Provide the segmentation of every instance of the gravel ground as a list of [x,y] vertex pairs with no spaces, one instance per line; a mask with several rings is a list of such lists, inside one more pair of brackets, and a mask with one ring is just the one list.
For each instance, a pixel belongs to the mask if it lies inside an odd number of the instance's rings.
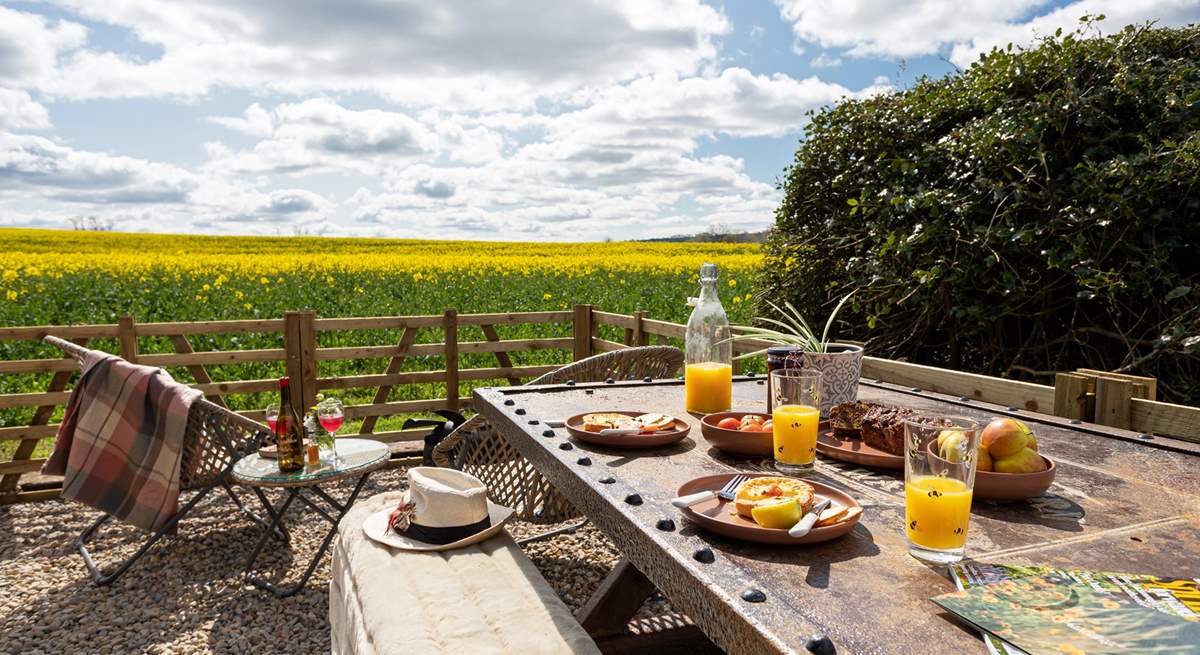
[[[107,587],[93,587],[81,557],[72,549],[74,539],[99,514],[80,505],[49,501],[0,507],[0,654],[75,653],[237,653],[260,652],[327,653],[330,647],[327,622],[329,567],[328,553],[305,589],[290,598],[278,599],[241,582],[243,563],[260,532],[258,526],[239,513],[223,490],[215,491],[188,515],[178,536],[159,543],[125,575]],[[587,525],[579,531],[527,545],[526,551],[569,608],[581,606],[615,563],[617,554],[612,544],[595,528]],[[292,543],[291,548],[267,547],[259,560],[260,573],[276,578],[297,560],[296,568],[306,563],[318,546],[327,524],[305,507],[304,513],[289,510]],[[113,524],[104,528],[92,551],[102,563],[133,552],[142,540],[142,532]],[[362,491],[362,497],[403,487],[402,468],[375,473]],[[543,531],[546,527],[511,522],[508,530],[518,537]],[[670,610],[667,601],[655,596],[641,610],[643,616]],[[350,491],[346,488],[334,496],[345,497]]]

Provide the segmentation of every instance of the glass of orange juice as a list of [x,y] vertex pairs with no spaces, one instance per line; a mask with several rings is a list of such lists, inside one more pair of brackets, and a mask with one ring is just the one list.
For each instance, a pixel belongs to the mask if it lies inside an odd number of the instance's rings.
[[819,371],[808,369],[778,369],[770,372],[771,391],[773,404],[772,416],[773,432],[773,453],[776,469],[786,474],[806,474],[814,468],[820,411],[822,375]]
[[732,374],[732,364],[711,361],[687,364],[685,368],[685,402],[687,411],[705,414],[727,411],[731,408]]
[[977,420],[954,416],[933,417],[918,417],[905,422],[905,520],[910,554],[919,559],[940,563],[959,562],[964,556],[976,468],[980,429]]

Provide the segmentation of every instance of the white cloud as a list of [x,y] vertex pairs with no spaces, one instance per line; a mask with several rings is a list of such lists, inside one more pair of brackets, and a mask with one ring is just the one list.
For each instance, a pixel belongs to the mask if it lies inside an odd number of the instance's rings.
[[0,130],[13,129],[48,129],[52,127],[48,112],[45,107],[33,100],[27,92],[0,88]]
[[502,3],[486,0],[434,3],[416,0],[382,3],[366,0],[312,0],[297,8],[293,3],[208,0],[166,4],[152,0],[103,3],[63,0],[63,4],[89,19],[131,28],[142,42],[162,48],[162,56],[148,61],[112,52],[78,51],[55,75],[40,75],[38,87],[47,93],[67,98],[134,97],[203,94],[215,87],[267,89],[296,94],[362,90],[375,91],[404,104],[452,104],[459,107],[527,106],[539,95],[554,96],[587,84],[604,84],[653,72],[691,73],[716,54],[713,38],[731,29],[722,13],[696,0],[583,0],[571,3],[549,0]]
[[842,63],[842,59],[838,57],[830,57],[827,53],[823,52],[817,56],[810,60],[810,66],[814,68],[834,68],[840,66]]
[[1011,42],[1017,45],[1027,45],[1038,35],[1052,34],[1056,28],[1073,29],[1083,14],[1105,14],[1108,18],[1101,24],[1110,31],[1131,23],[1158,20],[1160,26],[1177,26],[1200,20],[1200,4],[1193,0],[1080,0],[1055,9],[1048,0],[911,0],[900,5],[888,0],[774,0],[784,20],[790,23],[796,39],[825,47],[844,49],[847,56],[898,58],[937,54],[949,47],[953,53],[950,60],[961,67],[968,65],[990,47]]
[[17,87],[34,84],[54,76],[60,54],[64,51],[79,47],[85,42],[87,31],[81,24],[68,21],[54,21],[35,14],[23,12],[0,6],[0,84]]

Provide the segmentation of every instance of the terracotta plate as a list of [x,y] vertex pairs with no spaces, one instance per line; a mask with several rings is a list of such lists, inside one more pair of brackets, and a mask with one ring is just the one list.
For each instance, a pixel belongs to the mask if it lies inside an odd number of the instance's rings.
[[[734,513],[732,502],[718,500],[714,498],[681,510],[684,516],[706,529],[731,538],[760,543],[780,545],[799,545],[817,543],[834,539],[850,532],[861,517],[861,513],[850,519],[829,526],[813,528],[805,537],[797,539],[788,536],[787,530],[761,527],[752,521]],[[681,496],[706,490],[719,490],[732,476],[740,474],[735,472],[696,478],[682,485],[676,493]],[[813,487],[818,500],[826,498],[851,508],[860,507],[853,497],[838,489],[818,482],[804,480]],[[776,473],[741,473],[750,477],[779,477]]]
[[870,446],[860,439],[842,438],[834,435],[832,430],[828,429],[827,424],[822,424],[822,430],[818,436],[817,452],[834,459],[871,467],[904,470],[904,458]]
[[701,421],[701,432],[705,439],[714,447],[724,452],[737,455],[771,457],[773,445],[773,434],[769,432],[745,432],[720,428],[716,425],[723,419],[731,417],[739,419],[749,414],[755,414],[769,418],[769,414],[762,412],[729,411],[705,415]]
[[647,448],[660,447],[676,443],[686,437],[691,426],[685,421],[676,417],[673,429],[663,430],[650,435],[637,435],[603,436],[582,429],[584,415],[598,413],[613,413],[634,417],[649,413],[644,411],[599,410],[571,416],[565,423],[565,427],[572,436],[581,441],[597,445],[620,448]]

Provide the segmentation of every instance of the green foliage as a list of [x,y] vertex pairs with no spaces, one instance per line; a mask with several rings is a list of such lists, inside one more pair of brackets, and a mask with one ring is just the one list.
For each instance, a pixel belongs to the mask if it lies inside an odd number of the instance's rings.
[[1045,380],[1053,371],[1087,367],[1157,376],[1166,399],[1195,404],[1200,397],[1200,26],[1178,29],[1131,27],[1105,38],[1086,38],[1082,31],[1043,39],[1031,49],[994,50],[960,75],[918,82],[913,88],[862,100],[850,100],[815,114],[788,174],[759,290],[765,297],[807,308],[829,307],[849,289],[857,289],[839,336],[868,340],[873,354],[992,374]]

